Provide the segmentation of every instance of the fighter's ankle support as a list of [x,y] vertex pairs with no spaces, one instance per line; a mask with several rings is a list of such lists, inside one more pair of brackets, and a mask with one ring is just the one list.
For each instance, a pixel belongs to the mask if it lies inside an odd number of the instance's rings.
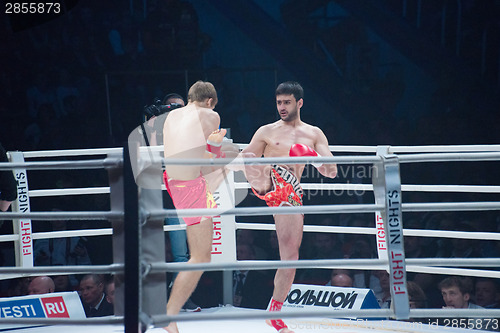
[[[269,321],[270,325],[275,328],[278,332],[284,328],[287,328],[287,325],[280,319],[272,319],[270,320]],[[279,302],[274,299],[272,299],[270,304],[269,311],[281,311],[283,304],[282,302]]]

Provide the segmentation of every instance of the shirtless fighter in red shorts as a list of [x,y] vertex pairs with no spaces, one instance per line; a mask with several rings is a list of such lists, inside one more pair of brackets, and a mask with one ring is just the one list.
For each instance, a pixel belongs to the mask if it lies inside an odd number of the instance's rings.
[[[197,159],[211,157],[222,157],[221,146],[226,130],[219,130],[220,117],[213,109],[217,103],[217,95],[214,86],[209,82],[198,81],[190,89],[188,93],[188,104],[184,107],[171,111],[166,118],[163,129],[164,149],[165,159],[176,158]],[[218,186],[223,179],[223,173],[221,168],[205,167],[190,165],[167,165],[165,166],[164,181],[174,204],[177,209],[194,208],[215,208],[216,206],[212,193]],[[191,256],[188,263],[209,263],[211,259],[213,223],[211,217],[203,216],[183,218],[187,225],[187,238]],[[203,272],[199,271],[184,271],[179,273],[174,282],[169,300],[167,304],[167,315],[176,315],[194,290]],[[178,332],[177,324],[173,322],[164,328],[167,332],[174,333]]]
[[[276,90],[276,100],[278,113],[281,119],[273,123],[262,126],[257,130],[248,146],[242,152],[244,157],[259,157],[310,156],[332,156],[328,146],[328,141],[322,130],[317,127],[302,122],[300,118],[300,110],[303,104],[303,88],[297,82],[286,82],[280,84]],[[302,189],[299,183],[305,166],[301,164],[292,164],[290,165],[246,165],[244,172],[255,194],[270,206],[302,206]],[[298,260],[303,228],[303,214],[294,214],[284,215],[278,214],[274,216],[281,260]],[[295,269],[278,269],[275,276],[273,297],[271,301],[270,311],[280,311],[293,282],[295,275]],[[336,177],[338,167],[334,164],[314,165],[323,176],[331,178]],[[292,332],[282,320],[269,320],[268,323],[281,333],[288,333]]]

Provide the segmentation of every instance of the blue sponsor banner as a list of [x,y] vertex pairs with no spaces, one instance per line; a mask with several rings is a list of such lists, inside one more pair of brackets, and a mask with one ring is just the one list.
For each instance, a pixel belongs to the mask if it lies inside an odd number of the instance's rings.
[[46,317],[39,299],[20,299],[18,300],[0,301],[0,318],[44,318]]

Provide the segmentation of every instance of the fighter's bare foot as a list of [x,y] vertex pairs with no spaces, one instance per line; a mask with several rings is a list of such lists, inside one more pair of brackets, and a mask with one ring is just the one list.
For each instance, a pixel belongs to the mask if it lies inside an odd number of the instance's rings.
[[229,164],[227,166],[228,169],[234,171],[244,171],[245,169],[244,159],[247,158],[254,158],[257,156],[253,153],[240,153],[240,154],[236,156],[240,156],[234,160]]
[[288,328],[283,328],[283,329],[278,332],[281,333],[294,333],[294,331],[293,331]]
[[177,326],[175,323],[171,323],[167,326],[162,328],[167,332],[170,333],[179,333]]
[[[275,328],[276,329],[278,333],[294,333],[294,331],[290,330],[284,323],[281,319],[277,320],[267,320],[265,321],[267,325],[268,325]],[[273,322],[278,322],[278,326],[276,326],[276,323],[273,326]]]

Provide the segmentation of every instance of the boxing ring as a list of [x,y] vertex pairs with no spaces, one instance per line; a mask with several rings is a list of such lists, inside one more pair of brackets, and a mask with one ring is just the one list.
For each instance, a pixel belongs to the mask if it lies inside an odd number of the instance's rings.
[[[181,332],[199,331],[201,324],[204,332],[226,332],[237,327],[240,332],[276,332],[262,320],[280,317],[296,332],[316,332],[331,328],[343,332],[419,332],[436,331],[437,325],[411,325],[408,318],[500,318],[500,309],[409,309],[406,285],[406,272],[500,278],[500,271],[483,269],[500,267],[500,258],[435,258],[405,259],[403,236],[462,238],[500,241],[500,234],[496,232],[466,232],[439,230],[404,229],[403,213],[452,211],[459,212],[500,211],[500,201],[440,202],[409,203],[403,201],[403,192],[500,193],[500,185],[428,185],[402,184],[400,165],[421,163],[480,162],[500,162],[500,145],[464,146],[376,146],[329,146],[335,157],[249,158],[244,163],[265,164],[321,162],[342,165],[372,165],[372,184],[338,183],[302,183],[304,191],[323,191],[346,190],[373,191],[374,204],[316,204],[307,202],[303,207],[240,207],[234,205],[236,192],[248,192],[250,186],[244,181],[237,181],[232,171],[215,194],[219,209],[164,210],[161,189],[137,188],[129,157],[142,153],[123,148],[28,152],[9,152],[11,163],[0,163],[0,170],[13,170],[18,182],[18,197],[11,212],[1,213],[2,219],[13,219],[14,235],[0,235],[1,242],[15,242],[15,267],[0,267],[0,279],[41,275],[100,273],[113,273],[116,287],[115,315],[111,317],[80,319],[1,318],[0,325],[42,325],[38,327],[20,328],[20,332],[84,331],[92,324],[94,332],[121,332],[154,331],[172,321],[177,321]],[[389,309],[335,310],[276,313],[232,307],[232,270],[260,270],[292,267],[297,268],[344,268],[356,270],[383,269],[389,271],[393,306]],[[313,214],[337,214],[374,213],[375,228],[360,227],[304,225],[304,232],[321,232],[372,235],[376,240],[379,259],[334,259],[283,261],[236,261],[236,233],[237,229],[273,230],[273,224],[236,222],[236,217],[294,213]],[[207,271],[223,271],[224,301],[227,306],[203,310],[199,313],[184,313],[174,316],[165,316],[166,298],[166,272],[201,269]],[[81,236],[90,237],[107,234],[112,238],[113,264],[93,266],[33,266],[32,243],[34,239]],[[164,218],[172,216],[195,216],[214,215],[214,239],[211,264],[165,263],[165,232],[183,227],[164,226]],[[97,170],[106,170],[109,186],[49,189],[29,189],[26,172],[52,170]],[[110,210],[104,211],[65,211],[61,212],[31,211],[29,202],[32,198],[88,195],[109,195]],[[32,220],[86,220],[107,221],[111,227],[105,228],[39,233],[31,233]],[[230,162],[224,159],[198,161],[169,159],[163,163],[174,164],[221,165]],[[464,331],[463,325],[445,327],[452,331]],[[379,318],[370,322],[346,318]],[[162,147],[153,147],[158,156]],[[156,160],[161,166],[162,158]]]

